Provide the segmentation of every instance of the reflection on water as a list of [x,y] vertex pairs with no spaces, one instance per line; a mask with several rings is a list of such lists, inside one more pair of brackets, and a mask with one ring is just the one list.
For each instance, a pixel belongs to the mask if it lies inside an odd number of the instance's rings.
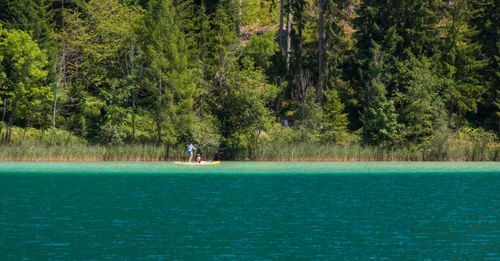
[[[447,174],[415,173],[406,175],[377,173],[367,174],[324,174],[220,175],[212,173],[193,175],[177,170],[177,174],[160,174],[150,173],[142,167],[137,171],[144,174],[118,173],[102,175],[88,174],[83,171],[71,174],[32,174],[27,172],[10,174],[0,171],[0,251],[2,259],[11,260],[213,260],[305,260],[357,259],[394,260],[408,259],[457,260],[500,260],[500,228],[500,172]],[[304,172],[310,172],[313,164],[304,164]],[[300,168],[294,166],[294,174],[300,173]]]

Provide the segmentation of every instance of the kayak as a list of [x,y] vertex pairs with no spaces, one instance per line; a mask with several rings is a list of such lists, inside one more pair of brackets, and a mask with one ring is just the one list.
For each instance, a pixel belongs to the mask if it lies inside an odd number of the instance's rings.
[[202,161],[199,163],[195,161],[193,162],[180,162],[176,161],[175,164],[178,165],[216,165],[222,163],[219,161]]

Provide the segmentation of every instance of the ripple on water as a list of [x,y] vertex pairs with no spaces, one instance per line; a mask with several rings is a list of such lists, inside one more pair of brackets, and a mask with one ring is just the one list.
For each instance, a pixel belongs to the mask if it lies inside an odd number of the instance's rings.
[[[347,259],[395,260],[409,257],[416,260],[499,260],[500,230],[499,218],[500,200],[500,173],[494,171],[494,164],[479,165],[479,171],[469,172],[471,165],[430,164],[374,163],[360,165],[357,173],[355,165],[346,164],[248,163],[230,163],[214,168],[175,168],[167,163],[142,164],[128,163],[63,165],[51,164],[6,165],[0,162],[0,250],[8,259],[17,260],[25,258],[33,260],[63,259],[70,260],[238,260],[329,260],[337,257]],[[38,166],[47,167],[38,172],[29,169]],[[78,170],[61,170],[76,165]],[[13,171],[9,175],[4,171],[10,167]],[[407,168],[411,174],[400,173]],[[82,166],[88,167],[88,172],[81,170]],[[254,171],[261,175],[249,175]]]

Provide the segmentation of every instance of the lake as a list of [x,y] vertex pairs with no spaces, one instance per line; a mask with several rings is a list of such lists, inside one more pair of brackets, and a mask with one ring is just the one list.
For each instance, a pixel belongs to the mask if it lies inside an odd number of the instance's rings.
[[500,162],[463,163],[451,162],[422,163],[396,162],[291,163],[287,162],[226,162],[212,166],[181,166],[168,162],[100,162],[96,163],[0,162],[0,255],[2,260],[404,260],[500,260]]

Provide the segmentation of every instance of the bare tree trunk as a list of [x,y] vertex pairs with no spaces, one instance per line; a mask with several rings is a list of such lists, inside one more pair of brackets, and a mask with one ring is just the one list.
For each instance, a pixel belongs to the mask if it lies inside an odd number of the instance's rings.
[[7,128],[7,132],[5,139],[5,143],[10,144],[12,128],[13,122],[14,114],[17,108],[15,107],[17,106],[13,106],[13,108],[12,112],[9,117],[9,122]]
[[301,16],[302,20],[301,18],[298,22],[299,37],[298,56],[298,75],[300,80],[304,79],[303,78],[302,61],[303,57],[303,29],[304,25],[303,23],[303,19]]
[[279,37],[279,48],[280,54],[282,54],[283,48],[283,35],[284,17],[283,19],[284,11],[283,9],[284,5],[284,0],[280,0],[280,20]]
[[[59,70],[58,80],[56,84],[56,88],[54,98],[53,112],[52,127],[52,133],[50,143],[52,145],[55,138],[55,132],[56,120],[57,108],[58,90],[60,86],[62,79],[65,78],[65,57],[66,53],[64,39],[63,37],[63,48],[61,60]],[[62,15],[62,28],[64,31],[64,15]],[[62,2],[62,8],[64,11],[64,0]],[[66,83],[65,80],[64,83]]]
[[242,5],[242,0],[239,0],[239,9],[238,13],[239,17],[238,26],[238,32],[240,36],[242,33],[242,10],[241,12],[242,8],[241,9]]
[[50,144],[53,144],[53,142],[55,138],[55,134],[56,118],[57,102],[58,94],[58,90],[60,82],[60,80],[59,79],[56,85],[56,88],[54,98],[53,112],[52,127],[52,133],[51,137]]
[[319,39],[318,60],[319,62],[318,66],[319,66],[318,70],[319,74],[318,76],[318,80],[317,99],[320,104],[322,104],[323,96],[323,81],[324,83],[323,74],[324,70],[323,66],[324,52],[324,37],[323,39],[324,29],[323,18],[324,0],[319,0]]
[[[135,127],[136,109],[135,102],[136,104],[137,88],[135,80],[134,83],[134,87],[132,95],[132,141],[135,141]],[[130,69],[131,67],[129,74],[131,74],[135,75],[135,65],[134,61],[135,53],[135,34],[134,36],[133,34],[130,48]]]
[[157,126],[158,144],[161,144],[162,142],[162,132],[161,125],[162,121],[161,110],[161,96],[163,92],[162,81],[161,77],[159,80],[159,97],[157,97],[157,120],[156,122]]
[[292,20],[291,11],[291,0],[288,0],[287,12],[287,42],[285,58],[286,64],[286,70],[288,74],[289,68],[290,59],[291,41],[291,18]]
[[65,50],[63,49],[59,71],[58,82],[57,80],[54,98],[53,112],[52,127],[52,132],[50,144],[52,144],[55,138],[56,117],[57,111],[57,106],[58,92],[62,79],[65,76],[63,75],[65,64]]
[[5,120],[6,111],[6,107],[7,101],[5,97],[3,99],[3,111],[2,122],[6,121]]
[[136,95],[135,90],[132,97],[132,141],[135,141],[135,124],[136,112],[135,105]]
[[163,160],[168,161],[170,157],[170,144],[167,142],[165,145],[165,159]]
[[11,139],[12,127],[13,126],[9,126],[8,129],[8,134],[6,138],[6,143],[9,144],[10,144]]

